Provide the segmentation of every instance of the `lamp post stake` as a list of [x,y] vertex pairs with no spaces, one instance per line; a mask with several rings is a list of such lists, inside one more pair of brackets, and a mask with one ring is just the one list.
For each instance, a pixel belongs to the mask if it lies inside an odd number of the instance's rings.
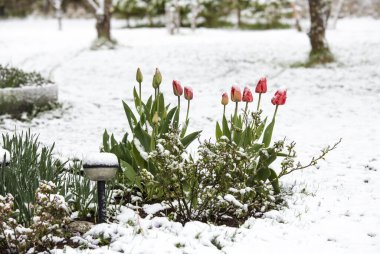
[[99,181],[97,182],[98,198],[98,223],[105,223],[106,221],[106,204],[105,185],[105,181]]

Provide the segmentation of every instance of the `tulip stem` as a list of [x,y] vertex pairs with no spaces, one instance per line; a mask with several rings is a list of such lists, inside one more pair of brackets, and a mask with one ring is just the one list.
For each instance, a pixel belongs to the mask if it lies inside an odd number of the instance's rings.
[[243,123],[244,123],[247,117],[248,103],[247,101],[246,104],[246,108],[245,106],[244,116]]
[[142,105],[141,90],[141,82],[139,82],[139,110],[141,113],[142,109]]
[[276,105],[275,111],[273,117],[274,120],[275,118],[277,113],[278,107],[280,105]]
[[235,106],[236,104],[235,108],[234,121],[237,117],[238,109],[238,102],[236,102]]
[[258,112],[260,108],[261,96],[263,94],[259,93],[259,97],[257,106],[257,110]]
[[180,96],[176,96],[178,97],[178,110],[180,107]]
[[186,116],[186,123],[188,120],[189,111],[190,105],[190,100],[188,100],[188,104]]
[[224,109],[223,110],[223,116],[225,116],[226,106],[227,105],[223,105]]

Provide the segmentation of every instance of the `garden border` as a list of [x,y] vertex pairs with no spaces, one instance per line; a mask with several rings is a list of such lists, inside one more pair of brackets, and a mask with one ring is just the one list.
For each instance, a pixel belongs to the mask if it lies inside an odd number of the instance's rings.
[[51,104],[49,103],[54,103],[58,101],[58,85],[54,84],[46,84],[39,86],[27,86],[12,88],[0,88],[0,114],[11,113],[17,113],[21,112],[26,111],[32,106],[43,106]]

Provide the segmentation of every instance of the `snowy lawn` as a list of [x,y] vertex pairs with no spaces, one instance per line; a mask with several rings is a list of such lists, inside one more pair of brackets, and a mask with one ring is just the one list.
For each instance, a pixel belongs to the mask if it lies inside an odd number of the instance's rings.
[[164,218],[138,219],[130,209],[123,209],[119,224],[99,225],[89,233],[105,230],[113,237],[111,245],[94,251],[98,253],[115,253],[123,249],[125,253],[337,253],[380,253],[380,113],[380,20],[356,19],[340,21],[336,30],[328,30],[327,38],[338,62],[328,66],[310,69],[290,68],[291,64],[306,59],[309,49],[309,42],[306,34],[291,30],[265,31],[199,30],[194,34],[187,30],[176,36],[169,36],[165,29],[119,29],[119,24],[114,24],[113,35],[121,46],[113,51],[90,51],[89,47],[95,35],[94,20],[64,21],[62,33],[57,31],[55,20],[13,20],[0,22],[0,64],[10,64],[30,70],[37,70],[50,77],[59,84],[61,109],[45,113],[29,122],[22,122],[2,117],[0,128],[2,132],[31,128],[47,144],[54,142],[61,153],[78,155],[98,150],[104,128],[120,136],[126,129],[127,123],[120,99],[131,101],[136,68],[140,67],[144,74],[143,95],[152,94],[151,79],[155,67],[159,67],[164,78],[161,89],[174,104],[177,99],[172,95],[171,79],[177,79],[194,88],[189,131],[203,129],[202,140],[214,135],[215,121],[221,118],[220,96],[222,92],[229,89],[232,84],[245,85],[255,83],[263,74],[268,76],[269,93],[264,96],[262,104],[266,114],[272,114],[274,108],[270,103],[271,94],[282,85],[288,88],[287,105],[280,107],[274,137],[297,141],[297,150],[303,162],[318,152],[323,146],[333,143],[342,137],[343,141],[337,150],[328,155],[327,162],[322,163],[319,169],[311,169],[293,174],[284,180],[288,188],[297,182],[296,194],[288,199],[289,207],[281,211],[267,213],[264,219],[249,220],[240,228],[216,227],[196,222],[188,223],[183,227]]

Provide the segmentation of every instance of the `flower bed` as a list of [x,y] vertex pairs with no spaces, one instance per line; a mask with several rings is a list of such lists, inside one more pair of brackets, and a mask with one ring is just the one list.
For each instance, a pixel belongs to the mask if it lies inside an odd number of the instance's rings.
[[27,111],[28,112],[35,107],[42,107],[50,105],[57,102],[58,98],[58,86],[49,80],[45,79],[39,74],[34,72],[28,73],[15,68],[4,67],[0,65],[0,114],[10,113],[11,114]]

